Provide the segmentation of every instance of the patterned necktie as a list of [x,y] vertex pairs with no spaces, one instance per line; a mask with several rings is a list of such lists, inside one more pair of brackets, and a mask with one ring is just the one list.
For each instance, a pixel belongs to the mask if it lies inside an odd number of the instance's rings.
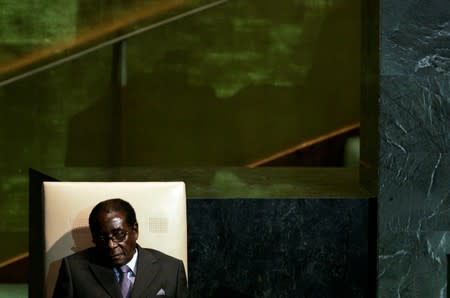
[[122,295],[123,298],[127,298],[130,292],[132,284],[131,280],[128,277],[128,273],[131,271],[130,268],[126,265],[120,267],[121,274],[120,279],[120,287]]

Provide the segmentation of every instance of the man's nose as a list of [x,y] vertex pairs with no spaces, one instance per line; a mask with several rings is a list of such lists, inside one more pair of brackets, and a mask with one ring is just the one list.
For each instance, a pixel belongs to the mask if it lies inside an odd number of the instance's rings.
[[113,248],[117,247],[118,244],[111,239],[108,239],[108,246],[109,248]]

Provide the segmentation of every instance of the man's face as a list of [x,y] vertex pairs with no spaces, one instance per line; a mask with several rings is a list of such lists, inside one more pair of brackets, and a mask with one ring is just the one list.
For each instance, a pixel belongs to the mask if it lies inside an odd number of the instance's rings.
[[104,212],[100,212],[97,216],[98,230],[92,232],[94,244],[110,266],[120,266],[124,265],[130,261],[135,253],[136,241],[138,238],[138,228],[137,224],[131,227],[126,222],[126,217],[123,211],[113,211],[108,213]]

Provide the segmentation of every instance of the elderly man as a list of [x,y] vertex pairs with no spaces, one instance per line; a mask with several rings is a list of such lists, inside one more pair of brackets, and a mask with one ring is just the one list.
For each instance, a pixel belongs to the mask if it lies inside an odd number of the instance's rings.
[[155,250],[142,248],[136,243],[139,232],[135,212],[132,206],[127,202],[121,199],[112,199],[101,202],[94,207],[89,216],[89,225],[95,247],[80,252],[63,259],[53,297],[80,297],[84,298],[95,297],[135,298],[144,297],[176,297],[180,298],[187,297],[187,284],[185,270],[182,261],[169,256]]

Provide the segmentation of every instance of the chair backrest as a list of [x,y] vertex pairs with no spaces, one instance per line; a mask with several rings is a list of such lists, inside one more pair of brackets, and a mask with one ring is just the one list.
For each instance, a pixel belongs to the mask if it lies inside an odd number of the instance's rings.
[[98,202],[112,198],[121,198],[129,202],[135,208],[139,229],[139,238],[137,242],[143,247],[154,248],[184,261],[186,272],[188,268],[187,251],[187,227],[185,186],[183,182],[43,182],[44,210],[45,256],[46,280],[46,297],[51,297],[57,277],[61,259],[66,256],[84,249],[93,246],[92,240],[88,225],[89,213]]

